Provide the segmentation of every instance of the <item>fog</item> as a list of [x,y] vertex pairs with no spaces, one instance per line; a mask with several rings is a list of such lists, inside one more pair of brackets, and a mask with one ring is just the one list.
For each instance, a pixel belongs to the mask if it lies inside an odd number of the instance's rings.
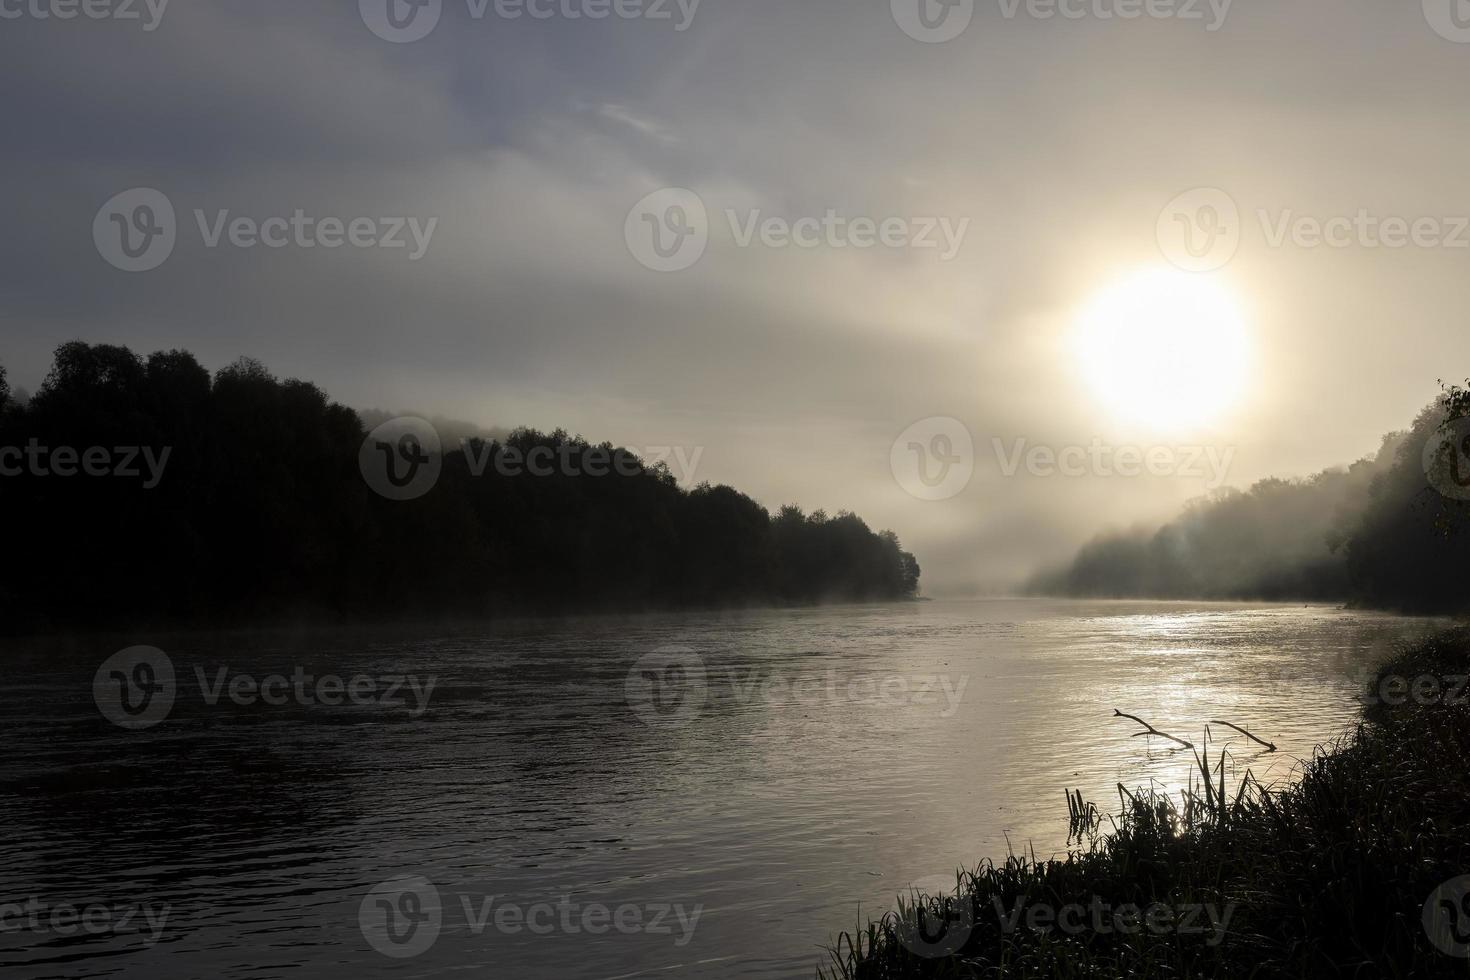
[[[7,22],[0,123],[13,135],[0,164],[10,206],[0,256],[0,310],[12,383],[34,391],[63,340],[118,343],[139,351],[187,347],[211,370],[249,354],[280,375],[310,378],[340,403],[457,419],[495,433],[525,425],[633,447],[680,447],[700,460],[689,480],[732,484],[769,509],[848,510],[897,533],[922,562],[927,595],[1003,590],[1065,559],[1103,527],[1157,526],[1198,495],[1271,477],[1300,477],[1374,453],[1383,433],[1404,425],[1470,352],[1460,314],[1470,297],[1456,225],[1470,136],[1456,126],[1467,49],[1436,33],[1419,6],[1234,4],[1217,20],[1033,17],[1024,5],[979,4],[965,33],[941,45],[914,40],[883,3],[704,3],[669,20],[474,19],[466,5],[447,2],[436,30],[411,44],[376,37],[354,6],[259,1],[168,6],[156,24],[26,18]],[[1209,275],[1240,299],[1250,345],[1248,382],[1226,411],[1188,430],[1119,420],[1090,387],[1072,335],[1078,310],[1100,289],[1137,269],[1166,263],[1157,229],[1172,199],[1194,188],[1222,189],[1239,209],[1239,250]],[[992,440],[1007,446],[1211,447],[1232,460],[1222,483],[1207,474],[1007,473]],[[239,245],[210,238],[222,216],[262,222],[300,212],[311,218],[438,219],[424,249]],[[166,263],[141,275],[122,272],[99,257],[91,232],[99,207],[135,186],[159,189],[177,212],[177,241]],[[708,248],[692,268],[664,274],[641,265],[624,238],[630,209],[659,188],[690,188],[708,209]],[[927,501],[905,490],[891,463],[894,441],[916,421],[959,419],[974,445],[973,476],[953,497]],[[1363,213],[1443,222],[1450,231],[1439,245],[1315,244],[1295,223]],[[750,229],[752,221],[818,219],[902,219],[907,245],[801,247]],[[912,246],[927,218],[965,231],[956,251]]]

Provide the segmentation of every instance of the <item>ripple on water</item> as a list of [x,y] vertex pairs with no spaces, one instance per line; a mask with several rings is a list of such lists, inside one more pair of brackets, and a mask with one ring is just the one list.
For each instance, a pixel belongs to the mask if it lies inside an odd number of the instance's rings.
[[[813,975],[822,941],[889,906],[908,885],[1025,846],[1044,856],[1065,849],[1065,788],[1114,810],[1118,783],[1176,789],[1188,778],[1190,756],[1110,715],[1115,707],[1192,740],[1210,719],[1229,720],[1276,742],[1271,755],[1234,733],[1215,731],[1238,764],[1266,781],[1290,779],[1294,763],[1353,723],[1359,672],[1399,641],[1434,629],[1436,622],[1307,606],[989,601],[515,624],[497,631],[260,633],[161,638],[181,677],[176,706],[163,724],[137,733],[111,727],[91,703],[92,672],[113,650],[90,642],[12,644],[9,712],[0,723],[10,752],[0,770],[0,819],[8,831],[0,900],[169,911],[156,943],[146,930],[90,935],[49,930],[0,932],[0,962],[8,976],[311,977],[434,976],[471,969],[488,976],[589,978],[675,976],[766,978]],[[380,706],[205,704],[196,670],[289,674],[297,664],[314,673],[434,676],[427,712]],[[428,878],[442,900],[442,929],[432,946],[408,961],[384,958],[366,941],[357,916],[369,888],[400,875]],[[629,704],[629,671],[643,655],[672,645],[693,651],[704,684],[698,704],[670,724]],[[569,908],[682,909],[693,929],[625,932],[558,927],[548,936],[496,924],[494,912],[502,906]],[[691,675],[660,675],[674,697]]]

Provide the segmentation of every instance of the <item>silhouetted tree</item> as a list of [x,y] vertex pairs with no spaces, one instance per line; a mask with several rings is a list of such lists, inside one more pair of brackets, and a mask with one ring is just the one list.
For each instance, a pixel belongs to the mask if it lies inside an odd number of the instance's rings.
[[[1110,597],[1304,599],[1349,601],[1379,608],[1452,612],[1470,609],[1470,591],[1464,587],[1463,570],[1470,561],[1470,502],[1437,491],[1425,470],[1425,447],[1449,425],[1470,415],[1470,390],[1450,384],[1439,399],[1421,412],[1408,432],[1386,435],[1378,452],[1343,469],[1327,470],[1305,480],[1264,479],[1245,492],[1228,490],[1187,505],[1181,516],[1157,529],[1140,528],[1101,535],[1085,546],[1066,567],[1036,576],[1028,585],[1034,593]],[[1470,458],[1464,445],[1447,449]]]
[[[360,417],[306,381],[278,379],[258,361],[242,358],[211,375],[190,353],[172,349],[141,359],[123,347],[72,342],[59,347],[52,370],[31,402],[0,414],[0,446],[40,446],[148,453],[166,463],[162,481],[146,489],[141,479],[62,477],[28,472],[0,481],[0,506],[15,519],[14,554],[27,556],[0,569],[0,610],[9,629],[52,629],[110,624],[247,622],[296,616],[374,617],[898,598],[916,594],[919,568],[891,533],[874,534],[852,514],[832,520],[787,507],[774,522],[759,504],[730,487],[704,485],[685,492],[664,466],[648,466],[627,450],[558,432],[516,429],[502,439],[443,446],[441,479],[429,493],[412,501],[390,501],[371,491],[357,461],[366,434]],[[538,453],[555,464],[539,473],[496,466],[497,458],[528,460]]]
[[[1415,611],[1462,611],[1470,608],[1470,589],[1466,589],[1465,570],[1470,559],[1470,502],[1442,492],[1429,477],[1425,457],[1427,447],[1457,422],[1470,415],[1470,393],[1465,386],[1446,385],[1440,398],[1421,412],[1393,456],[1392,466],[1374,479],[1368,504],[1346,534],[1344,550],[1356,597],[1371,605]],[[1446,450],[1463,458],[1466,447],[1452,444]]]

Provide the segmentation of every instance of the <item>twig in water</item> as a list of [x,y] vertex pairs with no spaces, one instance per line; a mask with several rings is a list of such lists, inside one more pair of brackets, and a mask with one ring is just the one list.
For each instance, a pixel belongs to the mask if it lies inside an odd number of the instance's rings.
[[1134,733],[1136,735],[1156,735],[1174,742],[1185,748],[1194,749],[1193,744],[1187,741],[1158,730],[1146,722],[1136,716],[1119,711],[1114,708],[1114,716],[1127,718],[1136,722],[1144,727],[1146,731]]
[[1222,721],[1211,721],[1210,724],[1217,724],[1229,727],[1244,735],[1248,738],[1262,745],[1270,752],[1276,751],[1277,747],[1272,743],[1253,735],[1245,729],[1231,723]]

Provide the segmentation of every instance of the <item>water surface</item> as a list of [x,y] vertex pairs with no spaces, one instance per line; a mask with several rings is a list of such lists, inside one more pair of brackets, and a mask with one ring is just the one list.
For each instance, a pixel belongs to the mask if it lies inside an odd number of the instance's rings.
[[[274,977],[812,977],[833,934],[887,908],[905,887],[1023,847],[1045,856],[1066,850],[1065,788],[1115,810],[1118,783],[1177,789],[1189,775],[1189,755],[1111,715],[1115,707],[1196,742],[1208,719],[1235,721],[1278,745],[1272,754],[1224,730],[1237,765],[1266,781],[1290,779],[1293,764],[1355,722],[1360,673],[1399,641],[1429,632],[1437,622],[1318,607],[1125,602],[942,601],[861,607],[577,620],[470,629],[237,633],[9,643],[0,814],[6,832],[0,902],[41,909],[38,927],[0,907],[0,962],[9,977]],[[160,647],[178,674],[173,707],[154,727],[126,731],[105,719],[93,697],[94,672],[122,645]],[[219,678],[292,676],[415,677],[386,705],[383,686],[357,704],[207,702]],[[438,923],[395,945],[380,898],[406,914],[425,907]],[[55,908],[101,906],[122,929],[49,923]],[[403,905],[405,884],[429,905]]]

